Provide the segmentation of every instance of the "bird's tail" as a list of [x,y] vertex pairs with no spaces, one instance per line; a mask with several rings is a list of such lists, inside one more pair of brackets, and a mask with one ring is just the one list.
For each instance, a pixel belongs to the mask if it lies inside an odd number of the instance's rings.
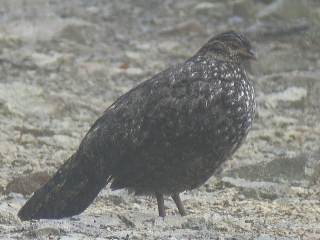
[[19,211],[18,215],[21,220],[42,219],[55,219],[72,216],[80,213],[86,209],[92,202],[101,190],[106,184],[108,180],[108,174],[104,173],[103,176],[99,174],[102,170],[97,166],[89,166],[78,157],[75,153],[71,158],[67,160],[51,179],[41,188],[34,193],[34,194]]

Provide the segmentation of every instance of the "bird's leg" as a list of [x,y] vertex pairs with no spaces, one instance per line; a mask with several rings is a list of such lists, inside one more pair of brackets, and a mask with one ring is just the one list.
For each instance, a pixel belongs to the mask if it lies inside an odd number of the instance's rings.
[[166,213],[165,212],[164,201],[163,194],[159,193],[155,193],[157,201],[159,214],[160,217],[165,217]]
[[176,193],[171,196],[175,203],[178,209],[181,216],[185,216],[186,214],[186,212],[183,205],[179,195],[179,193]]

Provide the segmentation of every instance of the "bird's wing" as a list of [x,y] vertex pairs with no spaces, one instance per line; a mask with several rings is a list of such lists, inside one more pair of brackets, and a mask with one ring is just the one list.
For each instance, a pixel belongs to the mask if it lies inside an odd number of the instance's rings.
[[147,165],[146,161],[155,161],[149,167],[156,168],[177,155],[177,151],[182,151],[192,145],[198,144],[201,138],[205,137],[210,129],[214,129],[216,124],[226,120],[222,110],[223,104],[219,87],[213,73],[205,72],[198,66],[189,65],[185,63],[166,70],[139,85],[121,97],[105,111],[103,116],[96,121],[80,145],[80,149],[84,149],[90,157],[103,159],[103,164],[111,166],[116,175],[126,175],[139,170],[139,166]]
[[[221,83],[207,65],[196,64],[187,62],[168,69],[143,82],[125,94],[120,97],[105,111],[103,116],[97,120],[88,133],[89,135],[95,132],[99,135],[99,142],[107,141],[110,145],[110,137],[119,144],[122,143],[137,145],[141,144],[147,136],[159,139],[166,136],[169,137],[173,134],[179,133],[183,134],[183,128],[191,128],[196,130],[200,127],[215,127],[208,125],[214,123],[213,117],[217,123],[224,120],[225,116],[222,111],[223,105]],[[200,122],[209,126],[198,126]]]

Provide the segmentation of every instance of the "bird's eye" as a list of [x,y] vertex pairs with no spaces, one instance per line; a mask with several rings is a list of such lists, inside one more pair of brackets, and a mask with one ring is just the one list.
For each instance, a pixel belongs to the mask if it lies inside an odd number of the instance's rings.
[[225,51],[225,47],[223,43],[218,41],[216,41],[212,43],[212,48],[211,46],[212,50],[214,50],[216,52],[223,52]]
[[241,45],[237,42],[231,42],[230,45],[231,47],[237,49],[237,48],[241,48]]

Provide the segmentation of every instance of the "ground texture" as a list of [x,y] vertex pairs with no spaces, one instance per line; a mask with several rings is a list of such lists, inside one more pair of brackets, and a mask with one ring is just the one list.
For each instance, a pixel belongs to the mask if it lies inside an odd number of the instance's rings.
[[[175,1],[137,0],[133,1],[73,0],[66,1],[52,0],[1,0],[0,8],[0,239],[169,239],[173,240],[194,239],[254,239],[263,240],[320,239],[320,69],[320,1],[280,0]],[[89,127],[116,98],[133,86],[171,65],[181,62],[193,54],[210,36],[229,29],[242,30],[252,41],[258,54],[258,61],[252,64],[250,74],[257,92],[258,108],[255,122],[246,142],[220,172],[199,189],[182,194],[182,199],[189,214],[183,218],[178,215],[171,199],[166,199],[168,216],[164,219],[157,217],[156,201],[150,197],[136,197],[124,191],[111,191],[106,187],[90,207],[82,214],[68,219],[21,222],[15,214],[33,191],[46,182],[48,178],[76,148]]]

